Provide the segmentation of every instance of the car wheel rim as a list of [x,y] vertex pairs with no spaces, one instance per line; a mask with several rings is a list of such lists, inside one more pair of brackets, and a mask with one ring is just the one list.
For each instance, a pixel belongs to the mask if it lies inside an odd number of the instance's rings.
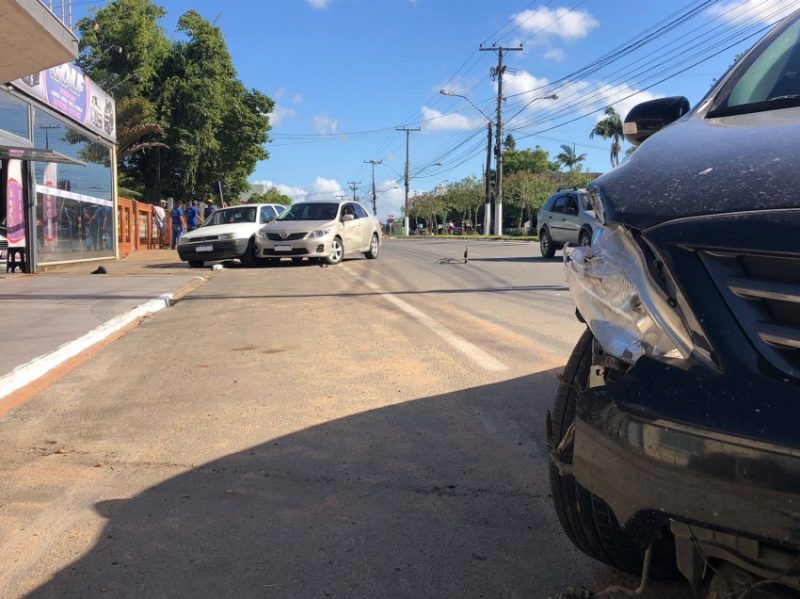
[[591,241],[588,235],[586,234],[582,234],[580,238],[580,245],[582,246],[586,246],[590,245]]
[[548,251],[549,247],[549,237],[547,233],[543,233],[541,240],[541,247],[542,253],[546,253]]
[[334,241],[332,245],[331,257],[333,260],[338,262],[341,258],[342,250],[341,245],[338,241]]
[[373,255],[377,254],[378,250],[378,242],[377,238],[373,236],[370,248],[370,250]]

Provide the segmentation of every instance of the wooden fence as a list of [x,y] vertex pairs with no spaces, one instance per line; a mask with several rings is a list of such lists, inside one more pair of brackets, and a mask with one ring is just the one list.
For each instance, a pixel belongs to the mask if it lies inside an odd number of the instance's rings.
[[120,255],[125,255],[143,249],[157,249],[169,246],[171,238],[171,219],[166,209],[164,238],[159,240],[159,234],[156,226],[153,205],[124,198],[118,198],[118,242]]

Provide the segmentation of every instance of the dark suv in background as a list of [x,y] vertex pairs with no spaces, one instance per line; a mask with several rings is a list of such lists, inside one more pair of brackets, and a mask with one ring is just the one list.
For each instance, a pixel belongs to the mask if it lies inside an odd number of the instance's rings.
[[548,423],[553,501],[564,530],[580,549],[597,559],[631,572],[664,577],[678,570],[696,587],[708,589],[712,597],[796,597],[800,589],[800,10],[782,22],[740,60],[691,111],[685,97],[657,99],[634,107],[624,120],[626,139],[640,146],[626,163],[594,181],[588,188],[599,224],[591,245],[570,250],[564,265],[580,317],[589,326],[567,364]]

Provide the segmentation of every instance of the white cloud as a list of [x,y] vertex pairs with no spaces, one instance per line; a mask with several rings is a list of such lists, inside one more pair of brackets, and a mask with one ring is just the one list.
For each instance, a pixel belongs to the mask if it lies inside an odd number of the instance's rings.
[[304,97],[300,94],[294,94],[292,99],[294,103],[296,103],[298,104],[303,102],[304,101]]
[[327,8],[330,0],[306,0],[307,3],[316,9],[323,9]]
[[255,185],[264,185],[267,189],[271,188],[275,188],[280,192],[290,197],[294,201],[304,201],[308,193],[303,187],[294,187],[283,184],[274,183],[270,180],[259,180],[251,183]]
[[527,10],[514,15],[514,19],[521,30],[541,36],[553,36],[568,40],[580,39],[586,37],[590,31],[598,26],[599,22],[589,13],[585,11],[576,11],[565,8],[551,9],[544,7],[531,10]]
[[483,117],[477,118],[470,118],[458,113],[453,113],[445,114],[439,111],[424,105],[421,110],[423,118],[422,129],[427,132],[435,131],[456,130],[464,130],[474,128],[482,124],[486,121]]
[[565,55],[563,50],[559,48],[553,47],[544,52],[543,58],[557,62],[561,62],[565,59]]
[[332,134],[336,133],[338,126],[338,121],[326,116],[315,116],[313,120],[314,126],[318,133],[323,134]]
[[296,116],[296,111],[290,108],[284,107],[281,105],[276,104],[270,116],[270,122],[272,126],[276,126],[288,118]]
[[734,25],[759,22],[772,23],[787,16],[798,7],[793,3],[788,3],[783,0],[734,0],[734,1],[712,6],[708,10],[709,14],[722,20]]
[[549,81],[545,78],[538,78],[524,70],[514,72],[506,72],[503,78],[504,86],[504,97],[513,96],[523,94],[517,99],[522,100],[530,99],[536,96],[545,95],[550,92],[544,88],[548,85]]
[[327,179],[318,175],[312,186],[312,194],[318,199],[335,199],[336,195],[343,192],[341,185],[334,179]]

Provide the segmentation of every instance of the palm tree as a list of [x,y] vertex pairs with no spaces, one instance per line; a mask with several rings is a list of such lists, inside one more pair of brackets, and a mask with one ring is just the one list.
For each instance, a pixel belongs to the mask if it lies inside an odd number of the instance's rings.
[[579,155],[576,153],[575,144],[571,146],[564,144],[560,145],[563,151],[556,156],[557,161],[568,168],[570,172],[580,168],[580,165],[587,157],[585,153]]
[[590,133],[590,139],[597,135],[605,139],[612,139],[611,151],[610,155],[612,167],[619,164],[619,156],[622,146],[621,142],[623,138],[623,126],[620,114],[612,107],[607,107],[604,112],[605,118],[598,121]]

